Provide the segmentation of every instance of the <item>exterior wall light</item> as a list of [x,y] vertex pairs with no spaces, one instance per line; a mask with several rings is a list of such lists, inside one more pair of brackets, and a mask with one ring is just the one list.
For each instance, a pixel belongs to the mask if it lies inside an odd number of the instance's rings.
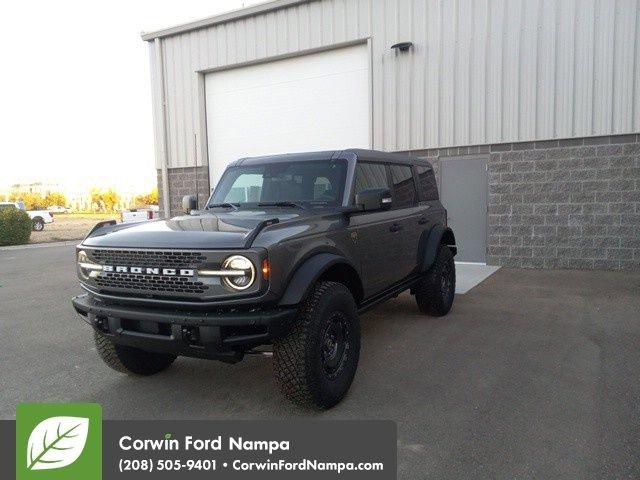
[[400,42],[395,44],[391,46],[391,49],[395,49],[401,52],[405,52],[409,50],[413,45],[413,44],[414,43],[406,41],[408,42]]

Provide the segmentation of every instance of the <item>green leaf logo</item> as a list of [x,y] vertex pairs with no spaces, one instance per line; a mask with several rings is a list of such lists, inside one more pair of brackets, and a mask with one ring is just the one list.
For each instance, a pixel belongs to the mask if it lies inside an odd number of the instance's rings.
[[58,416],[48,418],[40,422],[29,435],[26,461],[28,470],[35,470],[58,469],[72,464],[79,458],[86,444],[89,427],[89,419],[81,417]]

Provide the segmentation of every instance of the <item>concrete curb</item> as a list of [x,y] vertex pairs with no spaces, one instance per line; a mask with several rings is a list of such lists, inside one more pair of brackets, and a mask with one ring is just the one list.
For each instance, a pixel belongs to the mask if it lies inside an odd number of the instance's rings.
[[79,239],[77,240],[71,240],[55,242],[50,242],[34,244],[30,244],[9,246],[0,247],[0,251],[5,251],[22,250],[39,248],[48,247],[54,247],[75,245],[79,244],[83,239]]

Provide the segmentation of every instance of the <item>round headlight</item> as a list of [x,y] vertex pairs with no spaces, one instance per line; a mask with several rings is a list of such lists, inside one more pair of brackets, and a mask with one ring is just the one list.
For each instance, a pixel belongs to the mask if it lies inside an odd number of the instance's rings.
[[237,272],[233,275],[222,276],[222,280],[225,285],[235,290],[244,290],[250,287],[255,282],[255,268],[252,262],[246,257],[238,255],[233,255],[225,260],[222,266],[223,270],[227,270]]

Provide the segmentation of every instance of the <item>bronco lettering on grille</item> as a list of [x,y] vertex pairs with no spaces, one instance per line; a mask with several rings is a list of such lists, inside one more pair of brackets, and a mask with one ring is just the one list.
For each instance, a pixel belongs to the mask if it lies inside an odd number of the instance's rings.
[[195,270],[193,269],[160,268],[155,267],[151,268],[139,267],[119,266],[103,265],[102,268],[103,272],[112,273],[123,273],[142,274],[153,275],[176,276],[186,276],[191,277],[195,276]]

